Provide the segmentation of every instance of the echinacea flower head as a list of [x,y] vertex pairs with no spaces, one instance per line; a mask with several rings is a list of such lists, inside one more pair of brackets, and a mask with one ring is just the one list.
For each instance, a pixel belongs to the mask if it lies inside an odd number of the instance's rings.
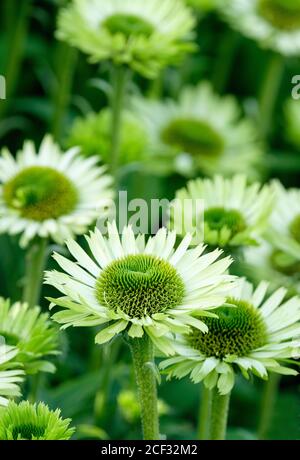
[[291,256],[296,262],[300,260],[300,193],[299,189],[286,189],[279,181],[275,181],[271,184],[275,194],[275,201],[276,205],[270,219],[270,224],[266,233],[266,237],[274,247]]
[[263,47],[274,50],[283,55],[300,55],[300,0],[226,0],[219,3],[221,12],[228,21],[232,27],[239,31],[246,36],[255,40]]
[[126,331],[131,338],[140,338],[146,333],[157,347],[165,354],[173,353],[172,340],[172,332],[188,332],[191,326],[207,331],[207,327],[202,320],[202,316],[210,315],[209,309],[216,307],[223,303],[227,291],[231,286],[233,277],[226,273],[231,261],[230,257],[217,260],[223,252],[219,249],[202,256],[205,247],[201,245],[192,249],[188,249],[192,236],[186,235],[175,250],[176,232],[168,232],[164,227],[153,237],[149,237],[146,244],[144,235],[135,236],[131,227],[124,227],[121,238],[115,224],[108,224],[108,237],[104,238],[97,228],[86,237],[89,246],[91,257],[73,240],[67,241],[67,247],[77,263],[72,262],[61,255],[55,254],[54,258],[65,272],[50,271],[46,273],[46,283],[55,287],[65,295],[57,299],[50,299],[52,303],[51,308],[55,305],[62,306],[63,310],[54,314],[53,319],[64,326],[85,326],[106,325],[95,337],[96,343],[105,343],[122,331]]
[[208,176],[218,173],[229,176],[235,173],[247,172],[248,176],[256,177],[262,154],[258,133],[252,121],[242,117],[241,111],[235,98],[231,96],[220,96],[215,93],[210,83],[204,82],[195,87],[189,87],[182,90],[177,101],[173,100],[159,101],[138,98],[133,101],[133,106],[140,119],[144,122],[150,139],[151,146],[153,167],[155,167],[158,157],[161,162],[166,163],[166,174],[175,170],[183,175],[191,176],[200,171]]
[[25,246],[35,237],[50,238],[59,243],[76,234],[82,234],[100,215],[104,215],[113,195],[111,187],[112,180],[110,176],[106,175],[104,166],[100,168],[96,166],[98,159],[95,157],[87,159],[79,157],[79,148],[74,148],[63,153],[50,136],[45,136],[38,153],[32,142],[26,142],[24,146],[15,159],[7,149],[3,149],[0,159],[0,181],[2,185],[0,191],[0,232],[12,234],[21,234],[20,244]]
[[263,379],[268,379],[268,373],[275,373],[289,375],[297,375],[297,371],[285,365],[300,355],[300,297],[294,297],[284,302],[286,290],[282,288],[274,292],[270,297],[266,297],[268,283],[262,281],[256,289],[244,279],[240,279],[223,306],[214,310],[218,317],[205,319],[208,329],[207,333],[195,330],[189,335],[182,336],[178,339],[177,356],[163,361],[160,366],[171,377],[181,378],[189,374],[194,383],[203,382],[206,387],[210,389],[217,387],[220,394],[226,394],[230,392],[234,385],[236,373],[241,372],[244,377],[248,379],[251,373]]
[[24,371],[22,369],[20,364],[15,362],[14,360],[18,353],[18,348],[9,346],[1,342],[0,347],[0,406],[6,406],[11,398],[20,396],[20,390],[19,385],[23,380]]
[[[102,161],[109,163],[111,152],[111,109],[105,109],[98,113],[93,113],[84,118],[79,118],[75,120],[67,140],[68,147],[79,146],[83,156],[93,156],[100,155]],[[124,165],[129,163],[142,161],[147,143],[147,138],[145,130],[142,124],[135,115],[130,112],[125,110],[122,117],[120,156],[119,159],[120,164]]]
[[[190,231],[197,225],[202,228],[196,228],[195,240],[202,238],[204,242],[210,246],[229,247],[242,247],[255,244],[258,236],[265,228],[272,210],[273,196],[270,190],[267,186],[262,187],[258,182],[247,186],[247,177],[243,175],[237,175],[230,179],[225,179],[221,176],[216,176],[212,179],[198,179],[188,182],[187,187],[178,191],[170,211],[170,227],[183,234]],[[202,209],[197,206],[185,206],[185,203],[196,203],[202,201]],[[201,212],[200,216],[195,214]]]
[[20,403],[10,402],[7,408],[0,410],[0,440],[69,440],[75,430],[69,427],[71,419],[65,419],[61,418],[59,409],[52,411],[43,403],[36,404],[32,404],[27,401],[23,401]]
[[194,24],[194,17],[182,0],[146,0],[142,2],[138,0],[75,0],[60,12],[58,23],[58,37],[76,47],[90,56],[92,62],[99,62],[105,59],[119,65],[126,65],[147,77],[154,78],[162,68],[177,61],[186,52],[194,49],[194,45],[189,42]]
[[0,298],[0,337],[4,338],[6,345],[17,347],[18,351],[15,359],[22,364],[27,374],[33,374],[39,371],[54,372],[55,366],[44,358],[57,354],[58,342],[58,330],[49,320],[49,315],[46,313],[41,313],[40,307],[29,307],[28,304],[18,302],[11,305],[9,300]]

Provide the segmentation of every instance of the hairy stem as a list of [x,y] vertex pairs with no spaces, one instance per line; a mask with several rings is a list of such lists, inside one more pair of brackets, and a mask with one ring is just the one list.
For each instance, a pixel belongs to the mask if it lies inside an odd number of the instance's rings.
[[213,389],[212,399],[211,418],[210,431],[210,440],[225,440],[226,436],[228,417],[230,397],[230,393],[223,395],[219,394],[217,388]]
[[132,355],[136,381],[138,390],[138,394],[141,412],[141,420],[144,440],[159,440],[159,426],[157,402],[157,390],[155,374],[151,366],[154,364],[153,350],[153,346],[151,341],[146,334],[141,338],[130,339],[130,344]]
[[47,243],[48,243],[47,239],[40,238],[34,242],[29,247],[27,251],[26,258],[26,265],[25,282],[23,296],[23,301],[29,304],[29,306],[34,306],[39,303],[43,277],[43,271],[45,266],[46,258]]
[[201,391],[200,408],[199,413],[198,428],[197,432],[198,434],[197,439],[201,440],[205,440],[209,439],[209,422],[211,413],[212,397],[212,392],[203,385],[201,387]]

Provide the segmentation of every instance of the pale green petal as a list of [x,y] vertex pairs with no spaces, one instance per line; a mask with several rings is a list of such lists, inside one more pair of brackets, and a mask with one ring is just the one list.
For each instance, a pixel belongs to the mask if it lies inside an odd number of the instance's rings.
[[143,336],[144,332],[143,327],[137,324],[132,324],[130,328],[129,327],[128,335],[133,338],[139,338]]
[[95,338],[95,343],[100,344],[101,344],[105,343],[109,341],[116,335],[123,331],[127,327],[128,323],[127,321],[121,320],[117,322],[108,327],[107,327],[97,334]]
[[234,373],[233,371],[230,372],[222,373],[219,378],[218,381],[217,386],[220,394],[223,395],[230,393],[233,387],[235,382],[235,378]]

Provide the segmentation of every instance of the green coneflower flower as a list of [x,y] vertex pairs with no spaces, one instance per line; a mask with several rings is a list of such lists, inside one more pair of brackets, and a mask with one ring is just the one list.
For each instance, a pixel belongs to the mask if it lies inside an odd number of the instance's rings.
[[12,360],[17,356],[18,352],[17,348],[2,344],[0,347],[0,406],[5,406],[9,403],[9,398],[16,397],[20,396],[19,384],[23,381],[24,370],[20,369],[20,365]]
[[283,55],[298,55],[300,52],[300,0],[227,0],[220,2],[220,10],[224,16],[232,26],[243,34],[255,40],[264,47],[277,51]]
[[195,175],[198,170],[210,176],[220,172],[224,175],[230,175],[240,172],[247,172],[248,176],[256,177],[262,152],[260,146],[257,130],[250,119],[241,118],[241,111],[235,98],[231,96],[221,97],[215,93],[210,83],[204,82],[195,87],[190,87],[183,90],[179,96],[178,101],[154,101],[140,98],[133,101],[134,108],[140,119],[144,121],[152,145],[151,149],[153,158],[148,160],[154,169],[158,158],[166,164],[166,174],[175,170],[184,175]]
[[97,228],[86,237],[93,259],[72,239],[67,242],[68,248],[75,259],[75,263],[57,254],[53,256],[65,273],[51,271],[46,273],[46,283],[54,286],[63,293],[64,297],[52,300],[52,306],[57,305],[63,307],[62,311],[54,314],[53,319],[65,326],[91,326],[103,324],[108,326],[98,333],[95,339],[97,343],[107,342],[119,333],[126,330],[130,338],[142,338],[145,332],[157,347],[167,354],[173,353],[172,332],[187,332],[191,326],[207,331],[207,327],[201,317],[211,314],[205,310],[222,304],[233,279],[226,271],[231,262],[230,257],[216,261],[223,251],[217,250],[202,256],[205,247],[201,245],[192,249],[188,249],[191,239],[189,235],[185,236],[178,248],[174,249],[176,233],[161,229],[154,237],[150,237],[146,244],[144,235],[135,236],[131,227],[125,227],[120,240],[116,225],[108,225],[108,238],[104,238]]
[[192,333],[181,337],[178,342],[177,356],[163,361],[160,365],[170,376],[181,378],[189,374],[194,383],[203,382],[206,387],[210,389],[217,387],[220,394],[224,395],[230,392],[234,385],[236,372],[240,371],[247,380],[250,372],[263,379],[267,379],[270,372],[291,375],[297,375],[296,371],[284,365],[286,361],[298,357],[300,350],[300,297],[295,297],[283,302],[287,290],[281,288],[265,299],[268,283],[263,282],[254,290],[251,284],[242,279],[231,292],[224,305],[214,311],[219,318],[207,318],[205,321],[208,327],[208,333],[199,332],[194,329]]
[[273,246],[281,251],[290,255],[296,262],[300,260],[300,191],[297,189],[285,189],[279,181],[273,181],[272,185],[275,195],[275,201],[276,205],[270,219],[270,224],[266,234],[266,239],[270,241]]
[[181,0],[164,0],[163,4],[160,0],[147,0],[143,2],[139,0],[112,0],[108,1],[100,0],[74,0],[68,7],[62,10],[58,22],[58,37],[68,42],[90,56],[93,63],[108,59],[118,65],[126,65],[147,77],[153,78],[165,66],[177,60],[186,52],[195,48],[189,41],[194,22],[194,18],[189,10]]
[[[79,146],[84,156],[94,156],[99,155],[104,162],[108,163],[111,155],[111,110],[105,109],[98,113],[89,114],[86,118],[80,118],[76,119],[71,129],[67,142],[68,147]],[[124,110],[122,121],[120,155],[120,164],[125,164],[142,161],[144,156],[147,143],[147,138],[145,130],[142,123],[130,112]]]
[[30,404],[27,400],[17,404],[11,401],[7,408],[0,410],[0,440],[68,440],[74,432],[74,428],[68,428],[72,419],[62,419],[60,416],[60,410],[50,411],[48,407],[43,403],[35,404]]
[[50,136],[46,136],[41,145],[40,150],[36,153],[34,145],[30,142],[26,142],[22,151],[18,153],[16,159],[4,148],[0,160],[0,181],[2,185],[0,193],[0,231],[11,234],[21,234],[21,244],[25,245],[36,236],[43,238],[50,237],[59,243],[76,234],[84,233],[90,224],[94,222],[100,214],[105,214],[105,210],[113,195],[111,187],[112,179],[105,173],[105,167],[99,168],[96,165],[98,158],[85,159],[80,157],[78,148],[73,148],[63,154]]
[[[262,187],[257,183],[248,186],[246,176],[238,175],[229,180],[217,175],[212,179],[199,179],[189,182],[186,188],[179,190],[176,194],[176,198],[171,209],[171,219],[170,226],[183,235],[187,231],[193,231],[193,225],[201,225],[198,235],[209,245],[223,247],[231,246],[240,247],[255,244],[258,236],[265,228],[267,221],[272,209],[273,195],[267,186]],[[191,201],[202,200],[204,209],[202,219],[198,216],[189,214],[191,206],[186,214],[184,203],[186,199]],[[192,212],[197,212],[195,206]]]
[[4,337],[6,345],[16,346],[18,350],[16,357],[17,360],[24,365],[26,373],[32,374],[41,371],[53,372],[56,367],[45,359],[46,356],[57,354],[58,338],[58,331],[51,324],[47,313],[42,314],[39,307],[29,308],[27,304],[19,302],[11,305],[9,300],[0,298],[0,337]]

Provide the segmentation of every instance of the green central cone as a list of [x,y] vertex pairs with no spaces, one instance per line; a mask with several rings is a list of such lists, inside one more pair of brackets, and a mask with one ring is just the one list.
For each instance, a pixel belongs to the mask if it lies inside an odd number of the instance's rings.
[[144,19],[134,15],[126,14],[115,14],[110,16],[104,21],[103,25],[110,33],[115,34],[119,33],[124,35],[126,38],[130,38],[132,36],[142,36],[149,37],[153,33],[154,29],[151,23],[150,23]]
[[203,121],[193,119],[183,118],[181,119],[174,120],[162,130],[161,137],[164,143],[177,148],[186,153],[189,153],[196,156],[198,155],[209,156],[218,156],[223,152],[224,146],[224,140],[209,124]]
[[292,31],[300,29],[300,0],[259,0],[258,5],[258,13],[262,16],[275,27],[287,31]]
[[173,266],[166,261],[157,257],[150,255],[140,254],[142,255],[130,255],[113,262],[104,269],[97,281],[96,290],[96,296],[101,305],[103,305],[114,311],[121,310],[132,318],[140,318],[163,312],[168,309],[179,305],[182,301],[184,294],[184,285],[181,278]]
[[264,345],[266,341],[267,332],[266,327],[258,310],[254,308],[251,304],[240,300],[230,298],[226,301],[235,307],[222,306],[213,311],[219,318],[202,318],[208,327],[209,331],[205,334],[195,328],[188,337],[189,344],[207,357],[212,357],[223,358],[229,355],[245,356],[250,352]]
[[236,210],[227,210],[221,207],[216,207],[205,210],[204,215],[204,221],[208,226],[210,230],[214,230],[219,231],[226,226],[231,231],[231,235],[233,236],[245,230],[247,227],[246,223],[242,215]]
[[5,184],[3,188],[3,196],[7,206],[19,211],[22,217],[38,221],[43,221],[49,219],[54,219],[68,214],[74,210],[78,201],[78,194],[76,189],[69,179],[59,172],[52,168],[35,166],[27,168],[22,171]]

